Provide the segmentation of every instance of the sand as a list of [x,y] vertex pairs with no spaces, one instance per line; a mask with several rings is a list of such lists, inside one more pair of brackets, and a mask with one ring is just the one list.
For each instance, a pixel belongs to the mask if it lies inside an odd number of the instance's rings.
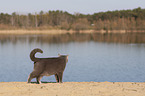
[[[58,29],[57,31],[57,29],[45,30],[30,30],[18,29],[16,30],[0,30],[0,35],[30,35],[37,34],[37,35],[41,34],[45,34],[49,35],[52,34],[50,35],[64,34],[68,34],[66,33],[72,34],[77,32],[72,30],[66,31],[68,30],[62,30]],[[108,33],[127,33],[134,32],[134,33],[138,32],[141,33],[139,32],[145,33],[145,30],[107,30],[109,31],[103,30],[97,30],[99,31],[95,30],[80,30],[79,33],[103,33],[101,34]]]
[[73,82],[55,83],[47,83],[37,84],[33,83],[29,84],[25,82],[0,82],[0,96],[145,96],[145,83],[126,82],[89,82]]
[[[58,30],[60,29],[56,30],[58,29],[46,30],[25,30],[19,29],[21,30],[0,30],[0,35],[31,35],[36,34],[37,35],[41,34],[52,35],[65,34],[69,33],[70,34],[76,33],[76,31],[70,30],[69,31],[65,30]],[[93,30],[82,30],[84,31],[79,31],[79,33],[97,33]],[[100,31],[99,34],[100,32],[103,33],[106,31]]]
[[51,35],[60,34],[65,34],[68,32],[65,30],[23,30],[19,29],[21,30],[0,30],[0,34],[3,35],[25,35],[25,34],[29,35],[34,34],[39,34],[37,35],[42,34],[53,34]]

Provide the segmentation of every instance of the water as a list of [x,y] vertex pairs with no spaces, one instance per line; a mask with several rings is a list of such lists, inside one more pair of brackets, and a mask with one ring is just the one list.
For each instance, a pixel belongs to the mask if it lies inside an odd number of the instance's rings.
[[[73,81],[77,82],[90,81],[101,82],[105,81],[114,82],[145,82],[145,44],[143,43],[135,44],[137,43],[112,43],[98,42],[91,39],[86,39],[75,41],[77,39],[73,40],[59,40],[58,38],[50,37],[54,39],[53,40],[45,37],[46,36],[39,36],[35,35],[29,36],[25,35],[27,36],[12,36],[1,39],[0,44],[0,82],[10,82],[15,81],[26,82],[29,74],[32,72],[33,68],[33,62],[30,60],[29,55],[32,49],[36,48],[40,48],[42,49],[44,53],[43,54],[37,53],[36,56],[39,57],[47,57],[56,56],[59,54],[57,53],[64,54],[68,54],[69,56],[69,60],[66,66],[66,68],[64,72],[63,81],[66,82],[73,82]],[[55,82],[55,77],[53,76],[45,77],[45,75],[41,81],[54,82]],[[35,79],[31,80],[35,82]]]

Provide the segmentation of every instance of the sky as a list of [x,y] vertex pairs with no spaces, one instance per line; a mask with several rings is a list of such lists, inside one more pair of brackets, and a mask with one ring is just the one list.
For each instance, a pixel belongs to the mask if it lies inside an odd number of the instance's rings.
[[145,0],[0,0],[0,13],[6,13],[10,14],[14,12],[16,12],[22,14],[33,13],[37,12],[38,14],[42,9],[42,11],[47,12],[50,10],[59,10],[66,11],[72,14],[77,13],[87,14],[91,14],[101,12],[111,11],[118,10],[122,10],[138,8],[138,7],[145,8]]

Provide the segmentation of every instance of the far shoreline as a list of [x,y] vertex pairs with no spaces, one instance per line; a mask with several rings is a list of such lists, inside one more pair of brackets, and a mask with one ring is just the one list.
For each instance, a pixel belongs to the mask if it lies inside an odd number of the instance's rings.
[[88,34],[93,33],[98,33],[102,34],[109,33],[107,34],[111,33],[115,33],[113,34],[118,33],[122,34],[127,33],[145,33],[145,30],[79,30],[81,31],[67,30],[56,29],[52,29],[48,30],[50,29],[40,30],[33,30],[21,29],[18,29],[14,30],[0,30],[0,35],[44,35],[42,34],[47,35],[55,35],[64,34],[68,34],[81,33],[79,34],[84,33]]

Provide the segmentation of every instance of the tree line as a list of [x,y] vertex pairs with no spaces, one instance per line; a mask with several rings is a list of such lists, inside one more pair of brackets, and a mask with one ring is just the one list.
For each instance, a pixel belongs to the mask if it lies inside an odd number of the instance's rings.
[[4,13],[0,13],[0,27],[1,31],[3,29],[55,29],[74,30],[78,31],[81,30],[91,30],[89,29],[96,30],[145,30],[145,9],[141,9],[140,7],[132,10],[121,10],[102,12],[97,13],[91,14],[93,15],[87,14],[87,15],[79,13],[71,14],[67,12],[56,10],[57,11],[52,11],[44,12],[42,11],[38,13],[32,14],[30,13],[26,15],[18,14],[15,12],[14,12],[11,14]]

